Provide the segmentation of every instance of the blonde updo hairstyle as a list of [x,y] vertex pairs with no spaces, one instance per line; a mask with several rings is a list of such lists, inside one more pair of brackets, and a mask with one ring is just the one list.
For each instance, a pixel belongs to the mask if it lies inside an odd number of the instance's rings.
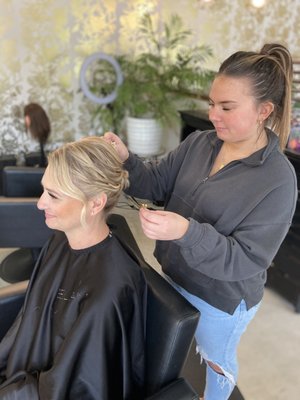
[[81,218],[82,223],[85,224],[86,218],[86,205],[88,201],[102,193],[106,193],[107,201],[104,210],[106,217],[117,203],[122,192],[129,185],[128,172],[124,170],[122,162],[113,146],[100,137],[87,137],[77,141],[68,143],[49,154],[48,161],[48,171],[59,191],[68,196],[77,199],[83,203]]

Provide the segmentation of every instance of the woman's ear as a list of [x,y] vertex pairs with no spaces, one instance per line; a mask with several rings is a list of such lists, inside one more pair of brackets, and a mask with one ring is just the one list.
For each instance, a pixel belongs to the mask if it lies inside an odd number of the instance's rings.
[[274,109],[274,105],[273,103],[268,101],[268,102],[261,103],[259,109],[259,121],[262,122],[266,120],[270,116]]
[[107,196],[105,193],[101,193],[90,200],[90,209],[91,215],[95,215],[102,211],[104,208],[107,202]]

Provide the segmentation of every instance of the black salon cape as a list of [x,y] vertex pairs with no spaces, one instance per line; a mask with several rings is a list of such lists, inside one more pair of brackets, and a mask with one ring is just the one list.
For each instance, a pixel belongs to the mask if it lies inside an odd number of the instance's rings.
[[[102,242],[88,249],[82,250],[71,250],[64,234],[58,231],[43,250],[33,273],[23,308],[12,327],[0,344],[0,374],[6,379],[0,387],[0,399],[40,400],[95,400],[142,399],[144,376],[144,342],[146,307],[146,285],[142,271],[125,250],[114,236],[109,236]],[[3,387],[20,371],[27,372],[28,384],[23,389],[19,388],[16,397],[9,397]],[[13,384],[10,391],[14,392]]]

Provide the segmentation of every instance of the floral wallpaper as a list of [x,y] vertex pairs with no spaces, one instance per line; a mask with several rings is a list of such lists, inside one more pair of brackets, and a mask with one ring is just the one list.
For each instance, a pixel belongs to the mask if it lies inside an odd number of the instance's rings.
[[266,5],[260,9],[254,8],[249,0],[176,0],[81,0],[0,0],[0,53],[1,57],[0,72],[0,154],[18,154],[36,149],[37,145],[25,132],[23,118],[23,108],[25,104],[32,101],[40,103],[48,113],[52,124],[51,143],[47,146],[52,149],[61,143],[92,133],[96,133],[92,120],[92,113],[96,106],[81,93],[79,82],[79,72],[84,59],[91,54],[99,51],[114,54],[121,52],[140,52],[136,45],[137,24],[140,16],[145,12],[151,12],[157,23],[158,31],[164,20],[174,13],[180,14],[187,28],[194,30],[193,40],[195,44],[205,44],[212,47],[214,55],[207,66],[216,70],[221,61],[231,53],[239,49],[259,49],[264,42],[279,41],[287,45],[295,58],[300,57],[300,0],[266,0]]

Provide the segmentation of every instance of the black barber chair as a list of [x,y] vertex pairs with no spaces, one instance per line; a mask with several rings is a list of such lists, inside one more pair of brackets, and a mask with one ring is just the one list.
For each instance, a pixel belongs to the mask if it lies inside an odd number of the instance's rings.
[[2,176],[3,184],[3,196],[10,197],[39,197],[42,193],[42,187],[41,182],[45,169],[45,168],[36,167],[18,166],[7,166],[3,168]]
[[0,248],[19,248],[19,250],[14,251],[4,258],[0,265],[0,277],[7,282],[14,283],[25,279],[29,279],[36,259],[42,247],[52,232],[45,224],[44,213],[37,208],[37,199],[27,198],[0,198]]
[[[0,198],[0,248],[41,248],[53,232],[46,225],[44,221],[44,214],[36,208],[36,199],[32,199]],[[13,321],[23,302],[25,289],[28,283],[24,281],[19,283],[0,288],[0,314],[1,318],[0,331],[0,337],[1,339]],[[11,257],[11,263],[5,263],[0,265],[0,270],[4,276],[7,274],[6,267],[12,267],[16,276],[20,276],[24,275],[24,269],[28,268],[27,262],[26,258],[17,257],[15,265]]]
[[[298,191],[298,195],[295,213],[292,222],[291,226],[272,263],[270,268],[268,270],[267,280],[266,285],[275,290],[282,295],[294,305],[296,313],[300,313],[300,242],[300,190]],[[300,154],[286,148],[285,153],[291,163],[294,166],[297,178],[298,188],[299,190],[300,188]]]
[[145,261],[129,227],[124,217],[117,214],[111,214],[108,221],[111,229],[124,245],[137,256],[145,274],[148,285],[148,298],[147,317],[146,340],[146,355],[147,359],[146,368],[146,388],[147,400],[198,400],[199,396],[187,381],[181,377],[181,373],[192,344],[194,334],[199,318],[199,312],[180,295],[176,292],[174,288],[151,267]]
[[[45,168],[14,166],[4,166],[2,173],[3,193],[4,199],[8,197],[11,198],[38,198],[42,193],[42,188],[41,181]],[[37,258],[40,252],[40,247],[36,246],[32,247],[27,247],[23,245],[14,247],[22,247],[8,255],[0,264],[0,277],[9,283],[13,283],[24,280],[29,278]],[[20,219],[27,217],[22,215],[23,209],[20,215]]]
[[1,155],[0,158],[0,195],[2,195],[3,191],[2,172],[5,166],[15,166],[17,161],[16,156],[14,155]]
[[[138,258],[144,271],[149,288],[148,293],[147,323],[146,330],[146,400],[198,400],[199,396],[187,381],[180,376],[182,368],[190,349],[193,337],[199,318],[199,312],[181,296],[152,268],[142,259],[141,253],[126,222],[125,218],[116,214],[112,214],[108,221],[112,230],[130,251],[134,251]],[[1,335],[5,334],[18,310],[24,294],[24,283],[10,285],[11,295],[7,288],[0,289],[0,304],[1,326],[0,331]]]
[[28,166],[32,167],[39,166],[39,165],[41,161],[41,152],[39,151],[35,151],[37,152],[32,152],[25,154],[25,165]]

